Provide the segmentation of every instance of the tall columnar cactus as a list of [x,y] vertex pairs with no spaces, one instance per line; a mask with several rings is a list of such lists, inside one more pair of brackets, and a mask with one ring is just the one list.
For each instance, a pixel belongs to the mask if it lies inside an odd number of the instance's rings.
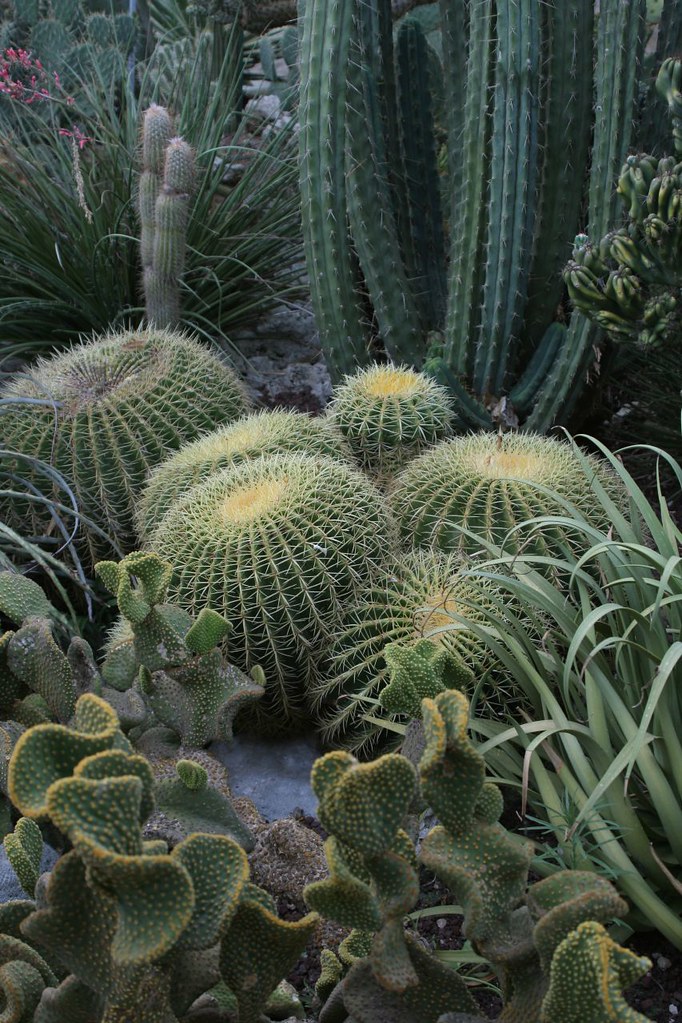
[[184,265],[187,223],[190,197],[194,187],[194,154],[189,144],[179,137],[172,137],[172,121],[166,109],[154,104],[145,111],[142,129],[142,154],[143,166],[139,186],[139,213],[141,237],[141,255],[147,322],[159,328],[172,328],[178,325],[180,318],[179,284]]
[[[245,413],[248,405],[243,387],[232,370],[219,358],[185,334],[150,329],[112,333],[74,346],[70,350],[39,361],[28,373],[18,374],[1,392],[3,403],[0,422],[4,446],[47,463],[63,475],[72,491],[80,513],[76,541],[89,567],[99,558],[135,548],[134,512],[148,471],[178,447],[219,424],[229,422]],[[50,532],[53,527],[49,501],[27,496],[26,500],[2,499],[0,516],[14,528],[29,534]],[[17,475],[26,478],[28,494],[51,496],[52,480],[23,458],[17,462]],[[70,529],[74,524],[68,508],[60,511]]]
[[[596,336],[587,321],[576,315],[567,331],[550,329],[561,294],[561,269],[567,247],[581,221],[588,167],[589,229],[604,229],[613,212],[612,187],[628,147],[634,115],[645,10],[644,0],[601,2],[596,32],[593,0],[441,2],[443,89],[447,112],[449,187],[441,208],[433,142],[434,63],[418,23],[408,17],[399,27],[394,56],[390,0],[311,0],[305,5],[301,59],[300,170],[306,251],[314,309],[332,376],[338,378],[369,362],[378,343],[393,361],[427,368],[459,398],[459,414],[470,425],[491,427],[496,419],[542,432],[569,415],[580,393]],[[441,239],[449,234],[449,256]]]
[[455,661],[458,670],[453,670],[454,684],[470,694],[484,676],[486,681],[480,688],[480,699],[504,712],[515,702],[513,686],[500,664],[495,661],[484,643],[469,629],[459,625],[453,616],[458,614],[483,621],[481,606],[491,609],[509,600],[491,585],[486,586],[467,577],[464,563],[455,555],[445,555],[438,551],[415,551],[388,567],[376,581],[362,589],[357,600],[345,609],[334,629],[330,646],[320,662],[316,679],[311,688],[311,700],[316,711],[324,741],[332,747],[343,746],[364,760],[379,749],[396,744],[401,737],[380,724],[381,715],[370,701],[376,699],[387,684],[389,676],[387,645],[395,643],[416,644],[421,640],[432,640]]
[[349,376],[335,388],[327,414],[341,431],[362,467],[384,480],[421,451],[451,434],[454,407],[447,390],[425,375],[406,367],[376,365]]
[[[223,981],[236,999],[240,1023],[258,1023],[277,984],[299,957],[317,922],[315,913],[293,923],[281,921],[268,894],[249,882],[246,854],[238,844],[224,835],[193,833],[168,852],[163,841],[143,841],[141,827],[154,806],[154,783],[147,761],[132,754],[109,705],[88,694],[78,701],[72,728],[49,724],[27,730],[18,743],[10,763],[10,789],[15,806],[29,819],[48,819],[72,847],[37,884],[35,899],[7,904],[0,912],[0,945],[3,961],[14,969],[0,974],[7,1023],[63,1023],[84,1020],[113,1023],[136,1019],[157,1023],[183,1018],[196,998]],[[24,1008],[9,1015],[15,1004]]]
[[[491,963],[501,977],[505,1004],[501,1018],[526,1023],[573,1023],[581,1017],[599,1023],[646,1023],[646,1018],[628,1007],[621,990],[649,968],[650,962],[619,947],[610,939],[603,925],[628,909],[611,883],[591,873],[565,870],[527,887],[531,844],[515,841],[497,821],[504,805],[499,788],[485,779],[485,763],[467,738],[468,702],[459,691],[449,690],[422,701],[426,746],[419,765],[419,791],[440,822],[422,840],[419,860],[441,878],[464,911],[463,931],[477,952]],[[416,856],[402,825],[418,787],[416,770],[406,758],[390,753],[369,764],[358,764],[350,754],[336,750],[315,763],[311,780],[319,802],[319,819],[330,835],[325,847],[331,877],[306,887],[307,904],[347,927],[353,927],[371,942],[368,955],[357,942],[357,954],[343,957],[353,964],[344,976],[344,963],[326,959],[326,977],[342,976],[329,995],[321,1018],[369,1023],[385,1019],[406,1023],[418,1017],[421,1023],[484,1023],[472,995],[456,973],[447,969],[403,931],[403,918],[415,904],[419,891]]]
[[343,608],[364,581],[382,567],[394,545],[394,530],[381,495],[361,473],[339,461],[297,453],[265,456],[228,469],[196,486],[174,504],[149,539],[149,547],[164,554],[174,565],[168,592],[171,599],[190,611],[209,603],[229,620],[231,628],[229,642],[230,658],[245,671],[259,664],[265,673],[266,692],[254,711],[261,726],[276,730],[309,719],[307,690],[319,653]]
[[[443,442],[410,463],[397,479],[391,493],[391,503],[403,540],[423,547],[436,546],[443,551],[480,551],[480,537],[503,548],[506,553],[518,551],[543,555],[558,554],[561,544],[571,544],[571,534],[558,523],[551,529],[531,532],[532,527],[516,530],[521,523],[540,515],[566,513],[566,501],[576,508],[595,526],[607,526],[604,509],[592,490],[593,480],[569,444],[558,440],[521,433],[495,437],[492,433],[479,433]],[[625,497],[622,486],[606,465],[589,455],[589,465],[595,481],[605,488],[613,499],[622,504]]]
[[314,418],[291,410],[268,410],[254,413],[217,430],[205,434],[195,441],[185,445],[153,470],[142,493],[137,515],[140,532],[143,537],[150,534],[176,500],[193,486],[214,475],[223,469],[260,456],[290,451],[326,456],[352,461],[351,453],[340,432],[333,423],[323,417]]

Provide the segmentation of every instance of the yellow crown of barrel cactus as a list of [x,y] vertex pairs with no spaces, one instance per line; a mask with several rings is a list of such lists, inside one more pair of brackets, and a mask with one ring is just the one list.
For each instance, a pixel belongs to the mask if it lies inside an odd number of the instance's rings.
[[447,390],[431,378],[405,366],[375,365],[348,376],[336,387],[327,413],[338,426],[363,467],[381,476],[395,471],[426,448],[449,436],[454,412],[453,403]]
[[[459,686],[470,693],[486,673],[489,680],[483,687],[480,697],[502,708],[513,698],[507,677],[482,640],[452,616],[459,614],[482,624],[485,619],[480,607],[492,608],[496,598],[495,587],[467,577],[463,563],[457,555],[445,555],[438,551],[414,551],[388,568],[380,578],[363,588],[356,602],[345,609],[334,630],[332,640],[311,690],[311,700],[320,720],[323,739],[332,746],[341,745],[364,757],[400,737],[378,725],[376,709],[365,698],[377,698],[388,682],[389,671],[384,656],[385,645],[396,642],[415,643],[424,638],[431,639],[457,660],[460,671]],[[366,713],[371,713],[374,722],[363,720]]]
[[351,454],[341,435],[334,425],[324,418],[316,418],[290,410],[258,411],[204,435],[181,448],[153,470],[141,498],[138,519],[141,535],[148,535],[156,526],[175,500],[196,484],[230,466],[264,455],[290,451],[341,458],[350,461]]
[[265,456],[228,469],[192,489],[172,506],[148,542],[175,566],[168,597],[190,611],[207,604],[224,615],[232,627],[228,644],[230,660],[245,670],[261,664],[266,676],[265,696],[253,710],[262,724],[274,729],[308,718],[307,688],[317,657],[345,604],[353,598],[360,585],[380,568],[394,546],[394,530],[381,495],[361,473],[339,461],[295,453]]
[[[204,347],[184,334],[153,330],[115,332],[75,346],[68,351],[40,361],[27,373],[18,375],[1,393],[5,401],[0,424],[4,446],[44,461],[61,473],[71,488],[83,518],[80,527],[81,546],[90,563],[116,552],[110,541],[127,551],[136,546],[132,516],[148,471],[173,450],[207,430],[241,416],[248,409],[244,390],[231,368]],[[5,499],[0,505],[0,516],[16,529],[30,533],[43,533],[53,524],[49,509],[41,502]],[[51,481],[22,459],[17,463],[17,473],[44,493],[50,493]],[[55,499],[68,503],[63,492]]]
[[[558,544],[570,542],[570,531],[557,524],[538,532],[529,541],[529,530],[510,532],[518,525],[539,515],[566,515],[566,503],[573,505],[595,527],[607,526],[606,514],[592,490],[593,478],[618,502],[624,500],[622,486],[608,467],[593,456],[587,456],[592,475],[584,470],[580,460],[570,445],[559,440],[525,433],[500,436],[490,433],[480,433],[443,442],[413,461],[396,480],[390,499],[403,539],[418,546],[435,546],[443,550],[475,553],[481,550],[481,539],[504,547],[505,553],[524,551],[543,555],[557,553]],[[468,530],[476,535],[470,536],[461,530]]]

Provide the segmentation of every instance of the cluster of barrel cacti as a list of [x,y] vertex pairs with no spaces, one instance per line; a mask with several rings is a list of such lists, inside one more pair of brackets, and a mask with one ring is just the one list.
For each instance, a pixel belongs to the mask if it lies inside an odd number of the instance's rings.
[[[498,821],[503,804],[500,788],[485,779],[485,763],[468,738],[468,703],[462,693],[448,687],[447,667],[441,657],[422,692],[424,743],[418,774],[409,758],[389,753],[370,763],[360,765],[348,752],[330,752],[313,766],[312,783],[319,800],[318,817],[330,836],[324,845],[331,877],[307,886],[305,894],[309,907],[353,930],[338,956],[325,952],[318,993],[325,1003],[319,1019],[370,1023],[418,1019],[423,1023],[484,1023],[470,989],[458,973],[438,960],[404,929],[404,917],[413,910],[419,893],[419,862],[435,873],[447,887],[464,913],[463,934],[500,975],[505,1003],[501,1018],[529,1023],[566,1023],[580,1019],[645,1023],[646,1018],[629,1007],[621,991],[650,968],[650,962],[615,944],[604,927],[628,908],[609,881],[594,874],[567,870],[528,885],[532,844],[515,841]],[[422,840],[418,858],[407,830],[409,815],[430,805],[439,822]],[[395,669],[404,668],[418,687],[427,677],[411,671],[412,650],[395,650]]]
[[[567,246],[585,221],[592,236],[602,237],[615,218],[613,187],[631,141],[638,91],[646,9],[645,0],[602,0],[597,17],[593,0],[521,0],[517,3],[449,1],[440,3],[441,53],[431,51],[417,18],[403,18],[393,39],[390,0],[312,0],[305,5],[301,54],[300,175],[306,255],[314,309],[328,365],[336,378],[369,361],[379,345],[394,361],[428,369],[453,392],[460,417],[473,427],[519,422],[529,431],[545,432],[555,422],[565,422],[578,403],[598,336],[592,323],[576,313],[568,326],[555,322]],[[436,140],[442,127],[447,137],[447,184],[442,188]],[[444,111],[445,125],[438,124],[434,110]]]
[[623,167],[618,183],[618,191],[628,215],[627,225],[592,240],[586,235],[579,235],[565,277],[571,299],[581,312],[602,327],[616,340],[634,342],[646,347],[658,347],[675,338],[682,322],[679,303],[682,244],[682,60],[669,58],[661,66],[657,80],[658,91],[667,103],[672,121],[675,155],[659,158],[646,154],[630,155]]

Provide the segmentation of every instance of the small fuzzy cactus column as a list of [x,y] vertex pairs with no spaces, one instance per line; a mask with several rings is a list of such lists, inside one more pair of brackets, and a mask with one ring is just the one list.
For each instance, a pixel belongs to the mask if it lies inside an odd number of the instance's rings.
[[[136,546],[134,514],[147,473],[172,451],[206,431],[243,415],[249,406],[243,387],[233,371],[219,358],[186,334],[151,329],[125,331],[101,336],[34,364],[30,374],[18,374],[0,393],[6,401],[0,415],[3,446],[16,452],[16,474],[27,481],[27,490],[52,496],[62,505],[68,535],[74,524],[68,505],[75,501],[80,517],[76,542],[88,569],[100,558],[125,553]],[[19,532],[38,535],[55,529],[54,514],[47,503],[27,496],[26,500],[0,498],[0,517]],[[32,459],[39,459],[60,474],[69,490],[57,487],[55,473],[41,470]]]
[[158,327],[176,327],[180,320],[179,282],[184,268],[187,223],[190,197],[194,187],[194,152],[182,138],[172,136],[172,125],[170,116],[165,108],[154,104],[145,111],[142,130],[143,167],[139,185],[139,211],[141,238],[141,254],[147,321]]

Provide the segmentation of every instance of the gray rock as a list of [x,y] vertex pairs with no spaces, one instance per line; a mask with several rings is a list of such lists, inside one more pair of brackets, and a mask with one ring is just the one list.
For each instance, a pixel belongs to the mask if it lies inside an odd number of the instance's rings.
[[316,738],[312,735],[281,739],[263,738],[238,734],[231,744],[216,742],[209,747],[209,752],[228,768],[231,792],[236,795],[249,797],[266,820],[276,820],[290,816],[298,807],[306,814],[314,814],[318,803],[310,785],[310,773],[313,762],[323,753]]

